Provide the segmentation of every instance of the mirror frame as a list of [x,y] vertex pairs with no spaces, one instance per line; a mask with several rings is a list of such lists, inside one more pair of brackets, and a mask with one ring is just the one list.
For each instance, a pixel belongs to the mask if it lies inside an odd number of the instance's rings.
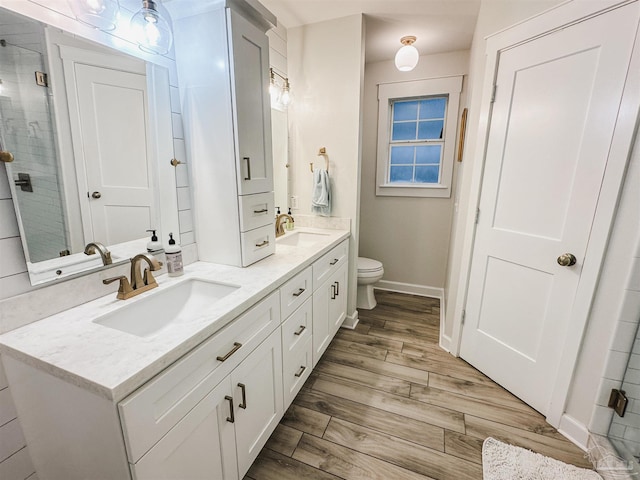
[[[174,137],[174,117],[171,102],[171,86],[177,86],[177,72],[173,52],[166,56],[153,55],[142,52],[132,38],[127,26],[119,26],[114,32],[105,32],[95,29],[76,20],[66,0],[36,0],[24,1],[0,0],[0,7],[46,25],[146,61],[149,90],[149,118],[152,149],[151,154],[155,159],[154,166],[155,172],[154,195],[158,203],[159,219],[158,231],[162,239],[172,231],[179,242],[179,232],[177,190],[175,168],[170,163],[171,158],[161,157],[161,151],[172,152],[172,158],[175,157]],[[34,264],[27,263],[31,284],[37,285],[66,279],[105,268],[101,265],[89,264],[86,270],[76,267],[87,257],[82,253],[72,255]],[[129,256],[132,248],[145,248],[147,239],[143,239],[123,244],[123,253],[118,257]],[[40,279],[33,272],[37,269],[31,265],[38,265],[54,273],[54,278]],[[66,274],[55,275],[57,261],[59,265],[77,265]],[[121,7],[123,18],[134,13]],[[26,243],[20,222],[20,233],[23,247]],[[163,119],[157,114],[162,110],[170,114]],[[129,260],[121,257],[119,262],[114,261],[114,265]],[[59,115],[59,108],[54,108],[55,116]],[[113,251],[114,246],[108,245],[109,249]],[[168,84],[168,88],[159,87]],[[64,182],[69,181],[65,175]]]

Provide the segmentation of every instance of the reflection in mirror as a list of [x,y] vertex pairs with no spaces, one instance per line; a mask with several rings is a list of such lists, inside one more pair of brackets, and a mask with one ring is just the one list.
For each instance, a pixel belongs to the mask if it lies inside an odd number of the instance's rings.
[[274,180],[274,194],[275,206],[280,208],[282,213],[286,213],[289,206],[290,206],[288,194],[289,188],[288,184],[289,180],[288,143],[288,124],[287,111],[271,108],[272,137]]
[[[163,115],[170,122],[168,73],[163,68],[89,41],[0,8],[0,77],[3,87],[0,93],[0,142],[2,149],[13,153],[15,160],[6,165],[32,285],[103,265],[98,255],[84,256],[85,244],[97,241],[109,246],[145,238],[147,229],[160,227],[157,173],[154,168],[156,155],[161,152],[167,160],[172,156],[171,139],[159,139],[154,129]],[[166,97],[166,101],[158,102],[148,92]],[[153,117],[148,114],[151,107],[156,111]],[[160,151],[160,143],[169,150]],[[161,103],[166,111],[159,112]]]

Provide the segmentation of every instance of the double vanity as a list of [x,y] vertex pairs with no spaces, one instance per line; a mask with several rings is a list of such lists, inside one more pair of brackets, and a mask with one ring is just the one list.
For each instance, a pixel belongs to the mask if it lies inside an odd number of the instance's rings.
[[115,293],[0,336],[0,349],[13,398],[40,479],[134,479],[191,478],[242,479],[347,315],[348,230],[296,229],[277,240],[277,253],[246,268],[199,262],[186,266],[184,277],[157,277],[159,287],[124,301],[116,299]]

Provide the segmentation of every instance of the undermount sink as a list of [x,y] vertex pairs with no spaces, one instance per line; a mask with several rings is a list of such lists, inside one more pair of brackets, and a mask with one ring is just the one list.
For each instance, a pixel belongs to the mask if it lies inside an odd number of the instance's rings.
[[329,235],[325,233],[320,233],[300,231],[295,231],[287,234],[275,240],[277,244],[293,246],[310,246],[320,241],[324,237]]
[[216,302],[237,290],[240,286],[196,279],[189,279],[172,286],[155,292],[146,297],[135,300],[110,313],[103,315],[92,322],[141,337],[147,337],[152,335],[172,324],[185,323],[192,319],[201,315],[203,311],[210,307]]

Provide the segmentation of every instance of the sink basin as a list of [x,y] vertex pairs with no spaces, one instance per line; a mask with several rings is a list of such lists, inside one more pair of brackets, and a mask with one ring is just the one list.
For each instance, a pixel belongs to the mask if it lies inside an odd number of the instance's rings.
[[203,311],[209,308],[216,302],[237,290],[239,286],[196,279],[189,279],[168,288],[155,292],[147,297],[132,301],[113,312],[103,315],[92,322],[141,337],[148,337],[170,325],[180,323],[185,323],[194,318],[201,315]]
[[281,245],[298,246],[309,246],[315,244],[323,238],[329,235],[325,233],[306,232],[300,231],[295,232],[284,234],[286,235],[277,239],[276,243]]

